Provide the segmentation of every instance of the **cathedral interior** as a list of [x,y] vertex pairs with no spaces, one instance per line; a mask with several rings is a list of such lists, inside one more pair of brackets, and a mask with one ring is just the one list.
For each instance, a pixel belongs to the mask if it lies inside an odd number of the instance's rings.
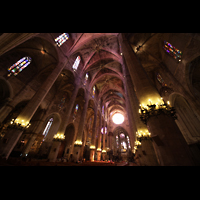
[[200,166],[200,33],[194,33],[0,33],[0,165],[58,165],[82,165],[137,166]]

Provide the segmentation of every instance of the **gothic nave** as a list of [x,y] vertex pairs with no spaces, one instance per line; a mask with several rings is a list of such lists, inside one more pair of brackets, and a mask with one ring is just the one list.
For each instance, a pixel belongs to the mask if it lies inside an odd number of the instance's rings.
[[194,33],[0,33],[0,165],[59,165],[68,166],[72,165],[89,166],[185,166],[200,166],[200,33]]

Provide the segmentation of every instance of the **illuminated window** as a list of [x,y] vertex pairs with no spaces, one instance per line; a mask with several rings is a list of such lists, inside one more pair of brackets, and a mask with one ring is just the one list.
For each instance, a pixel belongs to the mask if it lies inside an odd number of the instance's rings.
[[130,143],[129,137],[127,135],[127,138],[128,148],[131,148]]
[[94,98],[96,90],[95,86],[93,86],[92,98],[93,97]]
[[171,56],[175,59],[179,59],[177,60],[181,61],[182,53],[182,52],[173,46],[168,42],[164,41],[164,44],[163,49]]
[[76,115],[78,111],[79,105],[77,104],[74,111],[73,118],[74,120],[76,117]]
[[[107,127],[105,127],[105,133],[106,135],[107,131]],[[102,127],[101,132],[103,135],[104,133],[103,131],[104,131]]]
[[7,75],[9,76],[11,76],[9,75],[14,74],[14,76],[18,75],[19,73],[31,63],[31,58],[29,57],[23,57],[23,58],[19,60],[9,68],[8,67],[8,72],[9,70],[10,74]]
[[60,47],[64,42],[68,40],[69,36],[69,34],[68,33],[64,33],[62,34],[55,39],[56,44]]
[[165,84],[163,79],[159,73],[158,72],[157,77],[158,82],[160,82],[164,87]]
[[44,130],[42,135],[44,135],[43,141],[44,141],[48,133],[53,122],[53,118],[50,118]]
[[62,109],[64,105],[66,100],[66,96],[64,94],[58,106],[58,108]]
[[76,71],[79,65],[81,59],[80,56],[78,56],[75,61],[72,67],[73,70]]
[[89,77],[88,73],[86,73],[84,83],[85,86]]
[[127,145],[125,141],[124,141],[120,144],[122,145],[122,149],[127,149]]
[[119,145],[118,136],[116,136],[116,143],[118,149],[119,147]]
[[125,137],[124,133],[121,133],[120,136],[120,138],[124,138]]

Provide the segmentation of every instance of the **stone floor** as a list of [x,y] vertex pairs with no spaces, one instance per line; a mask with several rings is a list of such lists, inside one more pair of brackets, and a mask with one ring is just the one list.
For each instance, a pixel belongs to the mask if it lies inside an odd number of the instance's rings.
[[119,162],[101,161],[96,161],[92,162],[88,161],[80,163],[68,162],[55,162],[37,161],[27,161],[29,162],[23,161],[18,159],[10,158],[7,160],[0,158],[0,166],[139,166],[135,163],[131,162]]

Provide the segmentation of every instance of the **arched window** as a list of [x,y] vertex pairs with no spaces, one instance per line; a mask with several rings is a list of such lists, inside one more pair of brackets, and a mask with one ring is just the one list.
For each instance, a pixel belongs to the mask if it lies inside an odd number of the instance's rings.
[[175,59],[178,59],[179,63],[181,61],[182,53],[182,52],[170,44],[169,42],[165,41],[164,40],[164,44],[163,49],[171,56]]
[[118,149],[119,147],[119,143],[118,136],[116,136],[116,143]]
[[75,120],[77,112],[78,112],[79,105],[77,104],[74,111],[73,118]]
[[24,57],[22,58],[15,63],[9,68],[8,67],[8,72],[9,70],[10,74],[7,75],[9,76],[11,76],[9,75],[14,74],[14,76],[18,75],[19,73],[31,63],[31,58],[29,57]]
[[[104,129],[102,126],[101,133],[104,134],[104,131],[103,133]],[[107,132],[107,127],[105,127],[105,135]]]
[[72,67],[73,70],[76,71],[79,65],[81,59],[80,56],[78,56],[75,61]]
[[58,103],[58,108],[62,109],[65,103],[66,99],[66,95],[63,95],[63,96],[59,104]]
[[50,118],[44,130],[42,135],[44,135],[43,141],[44,141],[48,133],[53,122],[53,118]]
[[88,73],[86,73],[84,83],[85,86],[89,77]]
[[127,135],[127,138],[128,148],[131,148],[130,143],[129,137]]
[[160,74],[158,72],[157,76],[157,80],[162,84],[163,87],[165,85],[164,81]]
[[93,90],[92,97],[94,98],[96,90],[95,86],[93,86]]
[[60,47],[63,43],[69,39],[69,34],[68,33],[64,33],[62,34],[55,39],[56,44]]

